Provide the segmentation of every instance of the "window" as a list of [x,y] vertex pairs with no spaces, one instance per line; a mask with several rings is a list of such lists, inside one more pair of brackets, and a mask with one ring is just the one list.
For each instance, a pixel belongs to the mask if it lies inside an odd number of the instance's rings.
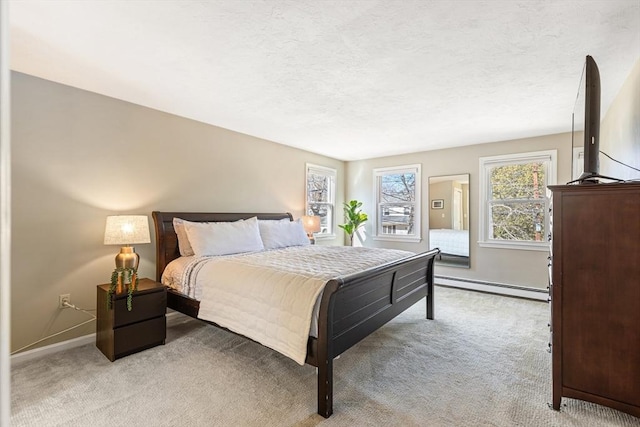
[[572,172],[572,180],[577,180],[581,176],[584,171],[584,147],[573,147]]
[[513,248],[539,250],[548,250],[549,214],[549,199],[546,192],[547,186],[556,184],[556,150],[480,158],[480,246]]
[[420,241],[420,168],[419,164],[399,167],[374,169],[376,211],[375,215],[376,239],[389,240]]
[[337,173],[335,169],[310,164],[306,164],[306,210],[307,215],[319,216],[321,231],[315,234],[316,238],[328,237],[334,235],[335,188],[336,177]]

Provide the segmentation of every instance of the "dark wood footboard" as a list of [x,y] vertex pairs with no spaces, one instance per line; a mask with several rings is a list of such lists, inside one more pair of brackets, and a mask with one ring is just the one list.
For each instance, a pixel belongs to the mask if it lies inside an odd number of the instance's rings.
[[325,288],[319,313],[318,328],[318,336],[316,345],[310,344],[310,350],[316,350],[315,357],[307,356],[308,362],[318,367],[318,413],[324,417],[329,417],[333,411],[333,359],[356,344],[376,330],[426,296],[426,318],[434,319],[433,289],[434,275],[434,260],[439,251],[437,249],[389,264],[328,282]]
[[[417,302],[426,297],[426,318],[434,319],[433,289],[434,275],[434,260],[439,250],[434,250],[416,255],[327,282],[324,290],[319,313],[317,338],[310,337],[307,347],[306,363],[318,367],[318,414],[328,418],[333,413],[333,359],[338,356]],[[174,216],[191,221],[233,221],[256,216],[260,219],[293,219],[289,213],[279,214],[153,212],[157,242],[156,265],[158,282],[167,264],[179,256],[178,241],[172,223]],[[199,301],[168,289],[167,306],[196,318],[199,310]]]

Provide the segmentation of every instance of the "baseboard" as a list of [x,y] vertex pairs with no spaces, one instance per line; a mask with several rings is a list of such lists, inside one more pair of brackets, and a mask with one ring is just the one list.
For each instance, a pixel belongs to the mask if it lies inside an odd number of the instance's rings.
[[96,335],[95,333],[87,335],[37,348],[16,354],[11,356],[11,365],[13,365],[50,355],[58,352],[91,343],[95,343]]
[[435,275],[435,284],[438,285],[453,287],[478,291],[516,297],[545,301],[547,301],[549,295],[547,290],[522,286],[480,281],[468,279]]
[[[542,289],[488,282],[435,275],[435,284],[439,285],[459,288],[530,299],[546,301],[548,297],[548,292]],[[56,353],[65,350],[95,342],[96,333],[87,335],[16,354],[11,356],[11,366],[17,364]],[[167,313],[167,318],[178,313],[171,311]]]
[[[65,350],[88,344],[95,343],[96,337],[96,333],[90,334],[45,346],[36,348],[35,349],[15,354],[11,356],[11,365],[14,365],[56,353]],[[177,312],[169,311],[165,316],[169,318],[177,314]]]

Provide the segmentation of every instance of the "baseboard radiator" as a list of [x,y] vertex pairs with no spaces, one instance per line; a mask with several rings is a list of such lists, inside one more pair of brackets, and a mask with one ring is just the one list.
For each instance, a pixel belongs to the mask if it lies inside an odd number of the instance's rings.
[[435,285],[459,288],[504,295],[544,301],[548,301],[548,290],[536,288],[514,285],[475,280],[469,279],[435,275]]

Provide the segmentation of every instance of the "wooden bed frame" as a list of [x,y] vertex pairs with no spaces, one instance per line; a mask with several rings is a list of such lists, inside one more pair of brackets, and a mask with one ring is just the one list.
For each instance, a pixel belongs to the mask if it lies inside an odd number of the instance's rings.
[[[323,294],[319,313],[317,338],[310,337],[307,347],[306,363],[318,368],[317,399],[318,413],[327,419],[333,413],[333,362],[335,358],[426,296],[426,319],[434,319],[433,291],[434,273],[434,259],[439,251],[435,249],[430,251],[337,279],[330,280],[326,285]],[[255,217],[265,220],[293,219],[290,213],[211,213],[163,212],[153,211],[157,243],[156,260],[156,280],[160,281],[163,270],[169,262],[179,257],[178,241],[173,226],[173,217],[195,222],[226,222]],[[197,318],[199,301],[169,289],[167,300],[168,307]]]

